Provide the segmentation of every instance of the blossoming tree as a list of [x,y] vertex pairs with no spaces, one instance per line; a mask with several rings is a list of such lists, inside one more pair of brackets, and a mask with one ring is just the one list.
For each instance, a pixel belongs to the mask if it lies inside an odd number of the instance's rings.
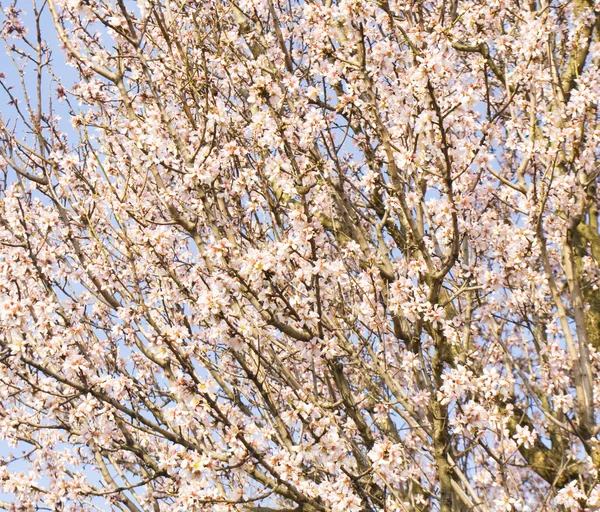
[[[27,3],[4,4],[3,98],[0,131],[0,424],[0,490],[5,510],[68,510],[306,512],[349,511],[571,511],[600,509],[599,381],[600,365],[600,238],[598,218],[600,59],[600,15],[593,0],[199,0],[37,0]],[[75,83],[62,77],[61,58],[80,76]]]

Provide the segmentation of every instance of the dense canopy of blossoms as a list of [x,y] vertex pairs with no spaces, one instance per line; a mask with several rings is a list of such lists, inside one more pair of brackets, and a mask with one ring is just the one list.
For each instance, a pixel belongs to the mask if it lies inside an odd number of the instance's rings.
[[600,268],[598,216],[600,61],[600,4],[592,0],[161,0],[20,0],[3,4],[0,140],[0,473],[0,505],[10,511],[61,510],[308,512],[483,512],[600,510]]

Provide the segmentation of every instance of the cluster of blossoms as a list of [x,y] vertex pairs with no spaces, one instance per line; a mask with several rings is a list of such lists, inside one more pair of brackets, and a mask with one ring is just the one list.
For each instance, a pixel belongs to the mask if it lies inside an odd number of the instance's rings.
[[[600,509],[600,287],[600,236],[598,216],[600,13],[592,1],[352,0],[276,2],[272,0],[140,0],[135,4],[106,0],[34,0],[28,9],[16,4],[4,8],[0,36],[16,68],[0,78],[9,105],[0,117],[0,479],[4,509],[171,511],[438,512],[584,511]],[[74,81],[54,64],[62,52]]]

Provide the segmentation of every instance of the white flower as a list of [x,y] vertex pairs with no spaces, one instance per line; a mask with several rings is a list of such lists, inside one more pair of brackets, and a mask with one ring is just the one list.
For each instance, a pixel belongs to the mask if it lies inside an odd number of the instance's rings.
[[558,505],[562,505],[571,512],[576,512],[582,510],[580,505],[582,501],[586,500],[586,495],[581,490],[577,481],[572,481],[557,493],[555,500]]
[[535,442],[537,435],[537,431],[530,431],[528,426],[521,427],[520,425],[516,425],[516,433],[512,436],[519,446],[522,445],[527,449],[531,448]]

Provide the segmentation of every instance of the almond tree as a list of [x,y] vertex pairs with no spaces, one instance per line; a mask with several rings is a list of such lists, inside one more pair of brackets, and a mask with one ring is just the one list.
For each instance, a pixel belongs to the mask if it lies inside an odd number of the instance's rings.
[[[35,0],[3,5],[2,112],[0,119],[0,420],[0,489],[6,510],[70,510],[303,512],[568,511],[600,509],[599,381],[600,363],[600,235],[598,227],[600,14],[592,0],[377,0]],[[79,79],[65,78],[63,59]]]

